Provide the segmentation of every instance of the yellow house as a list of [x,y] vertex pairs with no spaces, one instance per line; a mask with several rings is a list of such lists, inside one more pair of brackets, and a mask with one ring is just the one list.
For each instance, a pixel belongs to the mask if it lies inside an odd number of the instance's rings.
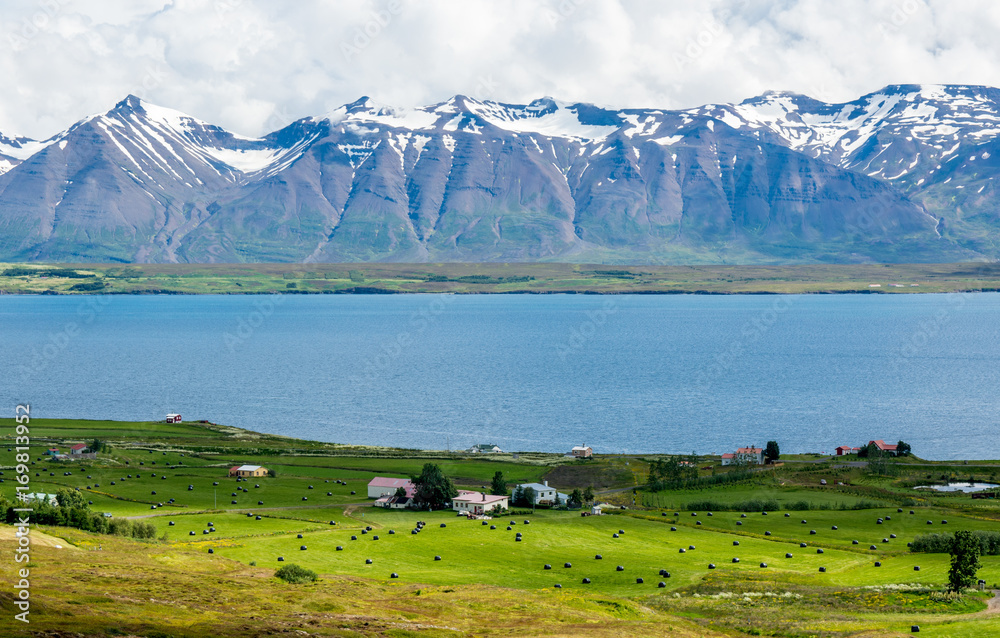
[[262,466],[250,465],[232,467],[229,471],[229,477],[236,477],[245,478],[254,477],[263,477],[268,475],[268,470]]

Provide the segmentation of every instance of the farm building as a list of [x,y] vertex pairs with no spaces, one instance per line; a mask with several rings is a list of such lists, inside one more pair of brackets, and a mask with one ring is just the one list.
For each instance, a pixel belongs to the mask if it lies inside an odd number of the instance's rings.
[[238,477],[242,478],[253,477],[263,477],[268,475],[268,470],[262,466],[250,465],[243,465],[230,468],[229,473],[229,477]]
[[874,444],[879,451],[886,452],[890,452],[894,455],[897,451],[897,445],[885,443],[883,440],[873,440],[869,442],[869,446],[870,445]]
[[593,454],[592,448],[584,445],[585,446],[576,446],[571,449],[570,456],[578,458],[591,458]]
[[171,413],[166,415],[166,423],[180,423],[182,422],[180,414],[175,414]]
[[734,462],[735,458],[735,454],[731,453],[726,453],[721,456],[721,465],[725,466],[730,465]]
[[368,498],[373,498],[377,499],[386,496],[394,496],[397,489],[401,487],[405,489],[407,497],[412,498],[415,492],[415,486],[409,479],[397,478],[376,477],[368,483]]
[[503,450],[494,444],[477,444],[468,449],[467,452],[475,454],[498,454],[503,453]]
[[387,496],[383,496],[377,499],[375,505],[381,507],[388,509],[404,509],[408,507],[412,504],[413,500],[411,497],[407,496],[400,497],[389,495]]
[[489,512],[497,506],[504,510],[509,509],[509,497],[505,495],[500,496],[492,495],[488,495],[478,492],[461,491],[458,497],[452,498],[453,510],[458,512],[467,513],[478,515],[484,514]]
[[737,449],[733,455],[729,463],[723,463],[727,465],[731,464],[748,465],[764,465],[764,449],[751,446]]
[[83,444],[77,444],[70,447],[70,451],[72,455],[79,455],[84,454],[86,449],[87,449],[87,445]]
[[55,448],[49,448],[45,453],[45,455],[51,456],[55,456],[60,454],[59,450]]
[[41,502],[46,502],[50,505],[57,506],[58,504],[57,496],[55,494],[37,493],[31,493],[24,496],[24,503]]
[[529,488],[533,489],[535,493],[534,505],[555,505],[557,499],[564,503],[569,500],[567,494],[558,493],[555,488],[550,487],[547,480],[544,484],[534,483],[527,483],[516,486],[515,491],[518,487],[522,490]]
[[860,448],[848,446],[840,446],[836,448],[836,455],[841,456],[853,454],[858,454]]

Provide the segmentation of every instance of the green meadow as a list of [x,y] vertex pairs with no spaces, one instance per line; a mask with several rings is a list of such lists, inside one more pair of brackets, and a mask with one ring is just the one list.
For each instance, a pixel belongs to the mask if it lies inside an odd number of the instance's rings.
[[[943,497],[911,489],[931,471],[911,461],[896,477],[871,476],[858,467],[834,467],[835,461],[768,469],[734,484],[648,492],[643,490],[649,458],[609,457],[580,462],[555,455],[486,458],[450,453],[349,448],[258,434],[211,424],[132,424],[65,420],[35,423],[40,441],[32,453],[31,490],[53,493],[62,488],[80,489],[92,510],[152,523],[156,539],[141,541],[52,526],[37,530],[32,627],[11,636],[74,631],[83,635],[233,636],[302,631],[315,635],[447,635],[898,636],[914,625],[930,636],[986,636],[1000,633],[1000,617],[988,608],[991,592],[945,595],[950,556],[910,552],[907,544],[920,534],[973,530],[1000,531],[1000,503],[959,494]],[[580,511],[522,510],[484,521],[467,519],[449,511],[386,510],[372,507],[365,488],[373,476],[411,476],[427,462],[437,463],[458,485],[480,487],[501,470],[510,483],[547,480],[564,492],[593,483],[606,514],[583,517]],[[112,447],[96,459],[59,463],[41,455],[44,449],[103,437]],[[316,571],[319,582],[290,586],[273,577],[275,570],[291,563]],[[277,475],[237,481],[227,476],[230,466],[244,463],[268,466]],[[991,470],[958,464],[934,466],[932,480],[976,472],[985,479]],[[1000,590],[1000,556],[984,556],[978,577]],[[705,456],[698,475],[706,480],[728,470]],[[0,496],[14,498],[11,465],[2,466]],[[773,503],[773,511],[738,511],[751,501]],[[0,570],[5,580],[15,577],[9,560]],[[13,527],[1,526],[0,533],[13,537]],[[693,510],[700,503],[719,508]]]

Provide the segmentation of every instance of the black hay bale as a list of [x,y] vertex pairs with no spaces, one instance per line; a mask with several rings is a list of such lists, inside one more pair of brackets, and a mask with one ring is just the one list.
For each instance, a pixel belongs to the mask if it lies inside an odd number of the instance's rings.
[[858,545],[859,543],[859,541],[857,540],[853,540],[852,543],[854,545]]
[[511,526],[507,526],[506,529],[507,531],[511,531],[512,529],[512,527]]
[[874,564],[875,567],[880,567],[882,566],[881,562],[876,561]]
[[760,562],[760,567],[763,568],[767,568],[767,563],[762,562],[761,564]]
[[567,562],[565,563],[564,564],[564,568],[571,568],[572,566],[572,564],[568,562]]
[[800,543],[800,548],[806,548],[807,546],[807,544],[805,543]]
[[765,536],[771,536],[771,532],[769,531],[765,531]]
[[830,528],[835,531],[838,530],[838,526],[834,525]]
[[440,526],[441,528],[445,528],[446,526],[446,524],[445,523],[441,523]]
[[883,538],[882,541],[884,543],[888,543],[889,541],[889,539],[887,538]]
[[620,572],[623,571],[624,571],[624,566],[619,565],[619,566],[616,567],[616,571]]
[[636,578],[636,584],[643,584],[644,582],[643,578]]
[[302,534],[298,534],[297,537],[298,539],[302,539],[303,537],[303,535]]
[[411,530],[411,535],[416,535],[418,532],[418,530],[414,529],[415,530]]
[[303,501],[307,501],[308,499],[308,497],[304,496],[302,498]]
[[237,502],[236,500],[232,500],[231,503],[232,504],[234,505],[238,503]]
[[714,563],[710,563],[708,567],[711,571],[712,570],[716,569],[716,565]]
[[496,528],[496,526],[495,525],[491,525],[490,528],[491,530],[495,530]]
[[881,525],[883,524],[883,520],[882,518],[878,518],[876,522],[877,525]]
[[698,521],[697,520],[696,525],[700,525],[698,526],[702,525],[701,521]]
[[816,530],[810,530],[810,535],[815,535],[817,534]]
[[911,627],[911,633],[919,633],[920,631],[920,627],[916,625],[912,626]]
[[303,545],[301,546],[300,547],[300,551],[304,551],[307,550],[307,546]]
[[482,521],[482,525],[485,526],[489,524],[488,521],[484,521],[486,520]]
[[356,493],[357,492],[352,490],[351,493],[351,495],[355,495]]
[[530,524],[530,520],[526,519],[523,522],[523,524],[527,525]]
[[789,518],[790,518],[790,513],[786,513],[785,512],[784,517]]
[[785,558],[793,558],[793,554],[791,553],[786,553],[785,556]]
[[262,501],[258,501],[257,505],[262,505],[265,503]]
[[713,515],[713,513],[708,511],[707,516],[712,517]]
[[332,492],[327,492],[326,496],[327,495],[328,496],[332,496]]
[[619,538],[619,534],[615,533],[612,536],[612,538]]
[[373,564],[373,560],[369,558],[365,560],[365,564],[369,564],[367,565]]
[[947,520],[943,520],[942,519],[941,524],[947,524],[948,522]]
[[210,548],[208,550],[209,555],[210,554],[214,554],[214,549]]
[[387,532],[391,535],[395,535],[395,531],[391,529]]
[[314,489],[313,485],[310,485],[309,484],[308,489],[312,490],[310,489]]
[[694,550],[696,549],[694,545],[689,545],[688,549],[690,550]]
[[394,572],[392,574],[391,572],[390,578],[394,579],[398,578],[398,574]]
[[357,536],[356,535],[352,535],[351,538],[352,541],[356,541],[357,540]]
[[362,529],[361,532],[362,535],[366,535],[368,532],[368,530],[366,529]]
[[558,583],[554,585],[554,588],[562,588],[561,584],[558,584]]
[[170,526],[174,526],[175,524],[175,522],[173,521],[169,521],[168,525]]
[[823,554],[824,552],[824,550],[822,549],[817,549],[817,554]]
[[545,564],[543,568],[545,570],[551,570],[551,565],[549,564]]
[[522,537],[518,536],[516,537],[515,538],[515,542],[522,542]]
[[918,566],[914,566],[914,571],[920,571],[920,567]]
[[801,519],[801,524],[807,524],[807,520],[803,519],[802,521]]
[[582,580],[582,584],[590,584],[591,582],[589,578],[583,578]]
[[624,534],[626,532],[622,529],[621,529],[617,532],[620,534]]
[[826,573],[826,568],[824,567],[820,567],[819,570],[820,573]]
[[896,539],[897,538],[896,534],[890,534],[890,538],[892,539]]
[[871,545],[870,548],[870,550],[877,550],[877,546],[873,545]]
[[741,521],[737,521],[736,524],[738,526],[742,526],[742,522]]
[[672,532],[676,532],[677,530],[677,528],[675,527],[671,527],[670,530]]
[[379,536],[378,535],[374,535],[372,540],[375,541],[379,540]]
[[733,541],[733,546],[739,546],[740,544],[740,542],[738,541]]
[[343,546],[336,546],[336,551],[343,551]]
[[913,510],[909,510],[909,514],[912,515],[916,514],[915,513],[915,511]]
[[597,554],[596,556],[595,554],[595,560],[602,560],[602,558],[603,558],[601,554]]
[[684,548],[680,548],[679,551],[679,553],[686,553],[686,550]]
[[190,530],[189,535],[193,536],[197,534],[193,531],[191,531]]
[[903,513],[903,509],[902,508],[898,508],[897,511],[897,513]]
[[151,494],[152,495],[156,495],[156,491],[152,491]]
[[284,561],[284,558],[279,556],[277,559],[277,561],[282,562]]
[[434,557],[434,561],[441,561],[442,559],[440,555],[435,555]]
[[255,517],[255,520],[262,520],[262,517],[258,515],[258,516]]
[[737,557],[735,557],[732,559],[732,563],[739,563],[740,561],[741,560]]
[[664,588],[666,587],[666,583],[662,581],[661,580],[658,584],[658,588]]

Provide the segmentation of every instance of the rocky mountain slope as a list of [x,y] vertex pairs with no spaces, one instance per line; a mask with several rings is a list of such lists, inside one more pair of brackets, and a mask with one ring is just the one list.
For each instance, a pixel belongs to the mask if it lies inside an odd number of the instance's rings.
[[827,104],[799,95],[772,92],[736,105],[709,105],[691,110],[613,109],[541,99],[522,106],[459,97],[415,110],[382,106],[365,97],[321,117],[306,118],[259,139],[245,138],[183,114],[129,97],[104,114],[90,117],[44,142],[0,136],[0,260],[187,262],[288,261],[576,261],[622,263],[926,262],[994,258],[999,254],[996,176],[1000,127],[1000,91],[980,86],[894,86],[847,104]]

